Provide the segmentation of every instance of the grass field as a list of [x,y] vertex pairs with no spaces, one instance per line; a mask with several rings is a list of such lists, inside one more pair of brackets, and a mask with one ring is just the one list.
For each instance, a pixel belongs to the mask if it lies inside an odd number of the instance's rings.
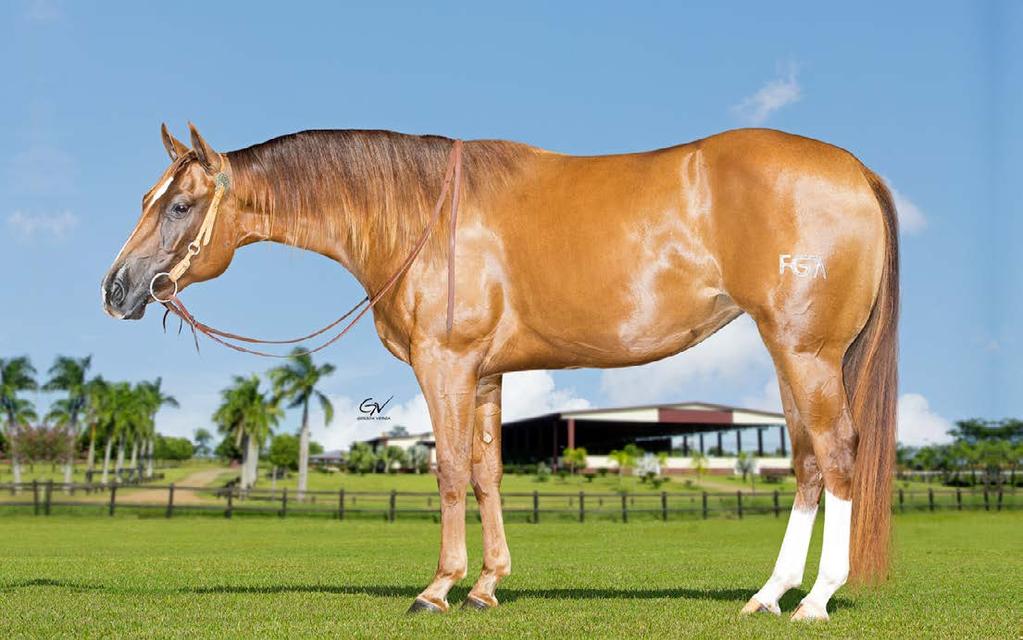
[[[119,518],[5,516],[0,521],[0,637],[467,637],[707,637],[748,638],[763,637],[1018,638],[1023,631],[1021,532],[1023,513],[910,514],[896,518],[896,560],[894,580],[875,591],[842,590],[833,602],[831,623],[806,626],[771,616],[739,618],[738,610],[769,574],[785,522],[768,516],[732,521],[508,525],[514,570],[499,592],[503,607],[483,613],[454,610],[443,616],[407,617],[403,612],[432,575],[440,529],[430,522],[343,522],[307,519]],[[469,524],[470,566],[479,565],[479,524]],[[807,570],[807,587],[815,574],[820,534],[818,529]],[[456,607],[472,583],[469,578],[450,597]],[[792,592],[782,603],[787,615],[801,594]]]

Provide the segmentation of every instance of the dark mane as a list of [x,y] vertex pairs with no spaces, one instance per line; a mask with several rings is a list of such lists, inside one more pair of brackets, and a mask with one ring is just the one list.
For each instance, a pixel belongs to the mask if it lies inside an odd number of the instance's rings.
[[[438,195],[453,140],[439,136],[415,136],[386,131],[339,130],[310,130],[284,136],[228,154],[237,195],[250,210],[267,215],[267,235],[281,234],[289,244],[304,244],[300,234],[330,233],[332,237],[342,237],[342,227],[349,235],[350,244],[357,257],[364,257],[371,246],[375,251],[409,247],[421,232]],[[467,202],[502,184],[517,171],[520,161],[533,148],[513,142],[485,140],[466,142],[463,154],[463,197]]]

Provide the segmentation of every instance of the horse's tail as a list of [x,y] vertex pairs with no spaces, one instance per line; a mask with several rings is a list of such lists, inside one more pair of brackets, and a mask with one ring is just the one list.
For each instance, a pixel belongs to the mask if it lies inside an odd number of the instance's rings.
[[850,546],[850,581],[861,583],[881,582],[887,578],[889,561],[892,478],[896,445],[897,366],[897,334],[899,295],[898,222],[892,194],[880,177],[864,166],[864,174],[874,192],[881,209],[885,226],[884,264],[878,292],[868,321],[845,355],[843,372],[854,427],[858,436],[852,487],[852,520]]

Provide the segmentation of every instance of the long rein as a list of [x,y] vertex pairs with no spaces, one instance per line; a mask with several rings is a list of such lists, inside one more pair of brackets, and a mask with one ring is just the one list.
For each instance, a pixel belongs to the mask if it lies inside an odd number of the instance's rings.
[[[215,176],[215,192],[195,240],[189,244],[186,254],[170,271],[156,274],[150,282],[150,296],[166,308],[164,323],[169,314],[177,315],[191,329],[198,349],[198,332],[224,346],[240,352],[271,358],[288,358],[295,354],[282,355],[249,348],[235,343],[267,345],[283,345],[300,343],[320,336],[337,327],[354,314],[356,315],[335,334],[314,348],[302,350],[301,354],[311,354],[322,350],[338,341],[363,317],[370,311],[410,268],[424,247],[439,220],[447,194],[451,192],[451,211],[448,243],[447,312],[446,327],[449,335],[453,326],[455,246],[458,204],[461,189],[462,141],[455,139],[448,161],[442,186],[430,218],[422,234],[400,267],[380,288],[375,294],[366,296],[351,309],[329,324],[305,336],[286,340],[269,340],[253,338],[221,330],[199,321],[185,306],[178,295],[178,280],[190,269],[191,261],[210,241],[220,203],[230,184],[230,178],[222,172]],[[175,287],[170,297],[162,299],[156,295],[154,287],[161,277],[167,277]]]

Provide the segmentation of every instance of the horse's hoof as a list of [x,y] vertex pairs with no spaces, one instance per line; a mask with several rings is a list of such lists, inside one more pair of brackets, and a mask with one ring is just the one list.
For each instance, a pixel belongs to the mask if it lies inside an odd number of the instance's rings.
[[420,598],[416,598],[410,607],[407,612],[408,614],[429,613],[443,613],[444,611],[441,607]]
[[477,598],[470,595],[466,599],[461,606],[461,609],[465,610],[482,611],[488,610],[494,606],[487,603]]
[[791,621],[828,621],[829,617],[826,610],[810,602],[804,600],[797,607],[791,616]]
[[769,605],[761,603],[755,597],[750,599],[740,612],[745,615],[760,613],[771,613],[775,615],[780,615],[781,611],[777,604]]

